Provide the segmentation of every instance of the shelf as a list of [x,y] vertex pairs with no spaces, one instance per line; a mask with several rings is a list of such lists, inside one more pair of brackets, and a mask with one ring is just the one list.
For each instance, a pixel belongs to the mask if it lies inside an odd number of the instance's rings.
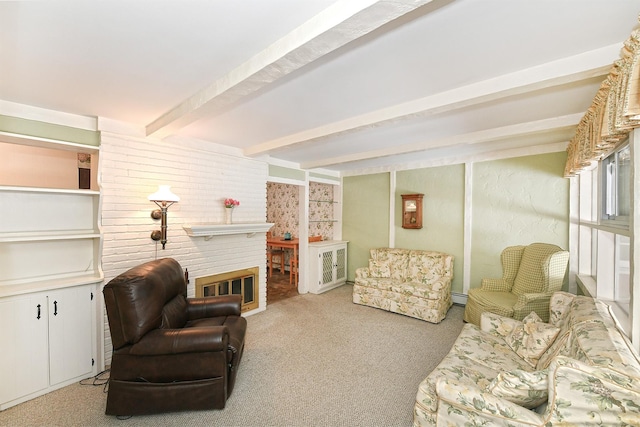
[[322,222],[338,222],[338,220],[309,220],[309,222],[315,223]]
[[334,203],[334,204],[338,203],[337,201],[329,200],[309,200],[309,202],[313,202],[328,203]]
[[231,224],[211,223],[200,223],[198,224],[186,225],[182,226],[190,237],[205,237],[205,240],[208,240],[215,236],[239,234],[247,234],[247,237],[252,237],[257,233],[266,233],[275,223],[235,223]]
[[70,194],[76,195],[99,196],[101,192],[93,190],[66,189],[56,188],[37,187],[9,186],[4,186],[0,185],[0,191],[15,192],[24,192],[47,193]]
[[43,148],[55,149],[80,152],[99,152],[99,145],[91,145],[72,142],[53,139],[34,136],[18,134],[2,131],[0,131],[0,142],[31,146]]
[[66,288],[75,286],[79,286],[88,284],[99,283],[103,280],[103,275],[92,273],[90,274],[71,275],[64,277],[19,280],[13,281],[0,281],[0,298],[11,296],[43,291]]
[[18,242],[37,241],[67,240],[88,239],[101,238],[101,236],[99,232],[92,230],[74,230],[72,231],[61,231],[39,232],[26,232],[4,233],[0,233],[0,243]]

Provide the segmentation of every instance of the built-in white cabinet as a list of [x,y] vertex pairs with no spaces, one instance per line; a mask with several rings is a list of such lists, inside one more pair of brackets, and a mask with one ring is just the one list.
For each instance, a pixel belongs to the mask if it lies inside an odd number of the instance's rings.
[[310,292],[316,294],[321,293],[339,286],[346,282],[347,272],[347,241],[340,241],[329,240],[309,243],[309,250]]
[[49,291],[32,293],[0,299],[0,379],[0,411],[4,409],[79,380],[96,374],[93,331],[95,330],[95,286],[85,285]]
[[[100,265],[102,238],[99,224],[100,194],[99,189],[78,189],[77,153],[92,154],[95,165],[100,148],[96,146],[0,132],[1,154],[0,167],[9,166],[16,173],[0,175],[0,410],[76,381],[96,374],[97,330],[97,293],[103,277]],[[29,158],[38,159],[38,163],[30,164]],[[16,146],[16,156],[12,156],[12,145]],[[69,176],[60,180],[61,171]],[[26,163],[16,167],[15,162]]]

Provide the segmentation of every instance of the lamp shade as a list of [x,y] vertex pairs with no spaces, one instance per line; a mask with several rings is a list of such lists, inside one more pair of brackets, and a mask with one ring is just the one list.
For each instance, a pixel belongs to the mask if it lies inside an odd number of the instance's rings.
[[181,199],[179,197],[170,191],[170,185],[160,185],[158,191],[148,196],[148,200],[156,202],[177,202]]

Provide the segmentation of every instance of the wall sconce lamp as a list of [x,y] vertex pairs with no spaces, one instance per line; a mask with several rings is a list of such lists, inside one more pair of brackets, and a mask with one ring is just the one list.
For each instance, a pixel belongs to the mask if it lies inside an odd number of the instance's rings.
[[154,230],[151,234],[151,239],[155,241],[161,240],[162,245],[162,249],[165,249],[165,245],[167,241],[167,208],[181,199],[179,197],[170,191],[170,186],[166,185],[160,185],[158,191],[148,196],[149,200],[154,202],[160,209],[153,210],[150,216],[154,219],[161,219],[161,230]]

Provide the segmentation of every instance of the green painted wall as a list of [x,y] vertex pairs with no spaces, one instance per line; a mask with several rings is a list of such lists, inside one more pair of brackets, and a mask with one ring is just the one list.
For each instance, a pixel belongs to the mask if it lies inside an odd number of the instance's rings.
[[501,277],[502,273],[499,255],[506,246],[543,242],[555,244],[568,250],[569,228],[569,180],[562,178],[567,154],[563,152],[476,163],[473,167],[473,197],[470,287],[479,287],[482,278]]
[[389,232],[389,208],[390,177],[388,173],[349,177],[345,177],[343,181],[343,228],[342,239],[348,241],[348,262],[347,279],[351,281],[355,280],[355,270],[359,267],[368,266],[369,250],[376,247],[386,247],[390,244],[388,240]]
[[[471,224],[464,225],[465,165],[457,165],[417,169],[397,172],[394,195],[395,213],[395,247],[437,250],[455,255],[453,292],[462,293],[464,280],[464,226],[471,226],[470,287],[479,287],[482,277],[501,277],[500,253],[507,246],[541,241],[568,248],[569,222],[569,181],[563,177],[566,153],[562,152],[475,163],[472,166],[471,186]],[[390,184],[389,175],[385,173],[343,178],[343,238],[349,241],[348,281],[355,280],[355,268],[368,265],[368,252],[369,248],[389,246],[389,200]],[[423,229],[413,230],[401,228],[401,194],[424,193]]]
[[[399,248],[433,250],[447,253],[454,256],[454,278],[452,284],[452,292],[463,293],[464,209],[464,165],[453,165],[423,169],[419,169],[397,172],[396,177],[395,208],[395,247]],[[405,229],[401,227],[402,211],[401,194],[424,193],[423,204],[423,229]]]

